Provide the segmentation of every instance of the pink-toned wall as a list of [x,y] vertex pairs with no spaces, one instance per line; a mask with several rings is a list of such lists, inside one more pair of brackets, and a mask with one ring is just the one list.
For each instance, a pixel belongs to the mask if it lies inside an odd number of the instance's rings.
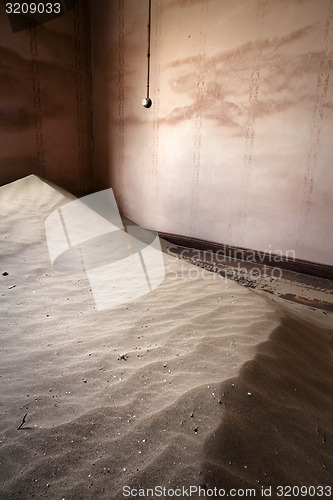
[[58,184],[76,194],[82,194],[92,189],[91,140],[91,96],[90,81],[89,20],[86,0],[81,0],[72,10],[64,10],[64,14],[44,24],[20,31],[13,32],[5,8],[4,2],[0,1],[0,185],[7,183],[33,173]]
[[146,94],[148,0],[90,1],[91,19],[94,127],[94,169],[97,188],[113,187],[122,212],[137,223],[160,231],[190,236],[227,244],[266,251],[296,252],[296,258],[333,265],[333,107],[332,57],[333,45],[333,0],[152,0],[151,61],[151,97],[154,105],[149,109],[142,108],[141,101]]

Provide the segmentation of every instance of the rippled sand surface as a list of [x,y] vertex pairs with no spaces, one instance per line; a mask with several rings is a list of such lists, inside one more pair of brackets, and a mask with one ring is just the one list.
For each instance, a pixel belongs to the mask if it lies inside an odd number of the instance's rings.
[[169,499],[183,488],[195,498],[202,498],[205,491],[255,488],[258,498],[262,488],[271,486],[274,499],[277,485],[331,485],[333,448],[332,359],[333,330],[313,311],[309,317],[305,308],[295,312],[284,308],[231,281],[165,254],[166,278],[159,287],[139,299],[108,310],[97,311],[88,280],[84,274],[65,274],[53,270],[49,259],[44,227],[46,217],[56,208],[71,200],[70,195],[33,176],[0,188],[1,220],[0,306],[1,324],[1,499],[41,498],[73,500],[134,498],[144,491],[149,499],[164,486]]

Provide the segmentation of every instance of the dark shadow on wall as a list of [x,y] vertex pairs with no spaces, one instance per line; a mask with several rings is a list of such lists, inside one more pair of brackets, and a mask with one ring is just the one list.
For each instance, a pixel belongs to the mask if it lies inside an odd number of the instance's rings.
[[87,0],[71,1],[62,2],[64,15],[50,23],[13,33],[5,11],[5,3],[0,2],[0,88],[3,99],[0,105],[0,172],[0,185],[10,183],[31,173],[47,179],[79,196],[89,193],[93,190],[91,100],[90,63],[90,45],[88,4]]
[[272,498],[276,498],[277,486],[297,485],[313,486],[330,485],[332,481],[333,461],[333,400],[332,396],[333,378],[332,348],[333,344],[333,330],[321,329],[295,317],[286,315],[267,341],[259,345],[254,359],[244,365],[238,377],[227,381],[222,385],[219,403],[224,407],[224,416],[220,426],[206,442],[203,469],[204,483],[206,488],[256,488],[257,496],[261,494],[261,488],[272,487]]

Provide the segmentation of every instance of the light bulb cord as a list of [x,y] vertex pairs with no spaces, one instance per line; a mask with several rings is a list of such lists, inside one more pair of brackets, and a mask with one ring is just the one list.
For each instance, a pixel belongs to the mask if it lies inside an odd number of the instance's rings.
[[151,28],[151,0],[149,0],[149,8],[148,27],[148,41],[147,60],[147,99],[149,99],[150,79],[150,48]]

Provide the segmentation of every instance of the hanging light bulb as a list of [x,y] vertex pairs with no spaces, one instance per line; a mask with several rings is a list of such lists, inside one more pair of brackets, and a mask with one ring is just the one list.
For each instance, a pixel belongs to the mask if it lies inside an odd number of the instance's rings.
[[149,6],[148,27],[148,39],[147,60],[147,95],[142,101],[142,105],[146,108],[150,108],[152,105],[152,101],[149,96],[150,76],[150,40],[151,20],[151,0],[149,0]]
[[142,100],[142,105],[146,108],[150,108],[152,105],[152,100],[148,97],[147,97]]

